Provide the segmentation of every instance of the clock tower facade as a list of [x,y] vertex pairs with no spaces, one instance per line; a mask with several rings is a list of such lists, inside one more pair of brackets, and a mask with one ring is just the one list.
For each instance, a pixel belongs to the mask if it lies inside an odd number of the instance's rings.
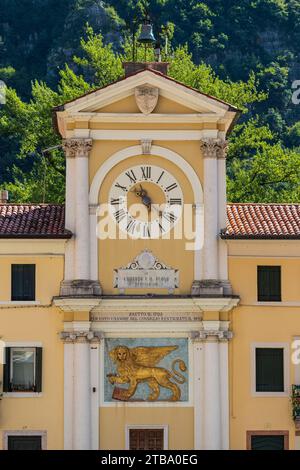
[[240,300],[232,292],[228,274],[226,241],[221,239],[220,234],[226,227],[226,139],[238,113],[237,108],[176,82],[165,74],[166,64],[151,64],[125,64],[125,78],[55,109],[57,128],[62,137],[66,158],[66,228],[75,235],[66,244],[64,276],[59,295],[53,301],[64,314],[64,329],[61,334],[64,345],[64,444],[66,449],[104,449],[137,448],[140,439],[152,439],[154,448],[185,449],[229,449],[229,396],[228,345],[232,337],[230,313]]

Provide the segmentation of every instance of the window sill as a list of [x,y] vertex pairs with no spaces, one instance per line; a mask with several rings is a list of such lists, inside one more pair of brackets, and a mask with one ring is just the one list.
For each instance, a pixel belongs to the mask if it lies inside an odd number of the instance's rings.
[[6,307],[25,306],[32,306],[41,305],[41,302],[39,301],[0,301],[0,307]]
[[289,397],[289,393],[285,391],[283,392],[253,392],[252,395],[254,397],[266,397],[264,398],[275,397],[279,398],[282,397]]
[[287,302],[277,301],[257,301],[252,305],[259,306],[282,306],[287,305]]
[[3,398],[35,398],[42,397],[43,395],[43,393],[35,392],[7,392],[3,393]]

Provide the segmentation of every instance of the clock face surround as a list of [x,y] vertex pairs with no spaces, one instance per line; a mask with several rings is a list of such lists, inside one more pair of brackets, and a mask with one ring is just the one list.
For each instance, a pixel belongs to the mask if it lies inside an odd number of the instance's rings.
[[141,164],[127,169],[121,172],[112,185],[109,194],[109,201],[110,213],[122,232],[124,232],[133,238],[149,239],[154,238],[158,238],[165,235],[171,231],[181,218],[183,206],[183,195],[182,190],[176,178],[166,169],[155,165],[147,164]]

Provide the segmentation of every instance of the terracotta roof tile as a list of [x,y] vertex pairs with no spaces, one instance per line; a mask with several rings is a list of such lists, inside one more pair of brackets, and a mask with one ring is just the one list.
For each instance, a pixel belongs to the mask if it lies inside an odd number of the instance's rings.
[[[227,209],[227,228],[222,234],[222,238],[237,239],[253,239],[257,238],[266,239],[300,239],[300,204],[228,204]],[[63,205],[47,204],[0,204],[0,238],[69,238],[72,236],[71,232],[65,229],[65,209]]]
[[222,235],[223,238],[259,238],[272,239],[289,238],[300,239],[300,204],[228,204],[227,209],[227,228]]
[[65,229],[65,210],[63,205],[45,204],[41,204],[37,205],[33,204],[0,204],[0,238],[69,238],[73,234]]

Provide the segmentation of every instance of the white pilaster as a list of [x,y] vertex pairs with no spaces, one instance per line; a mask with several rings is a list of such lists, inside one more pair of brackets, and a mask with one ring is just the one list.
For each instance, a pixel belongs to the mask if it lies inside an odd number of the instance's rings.
[[73,412],[74,404],[73,387],[74,365],[74,345],[72,339],[68,338],[64,341],[64,450],[73,450]]
[[91,394],[91,450],[99,450],[99,405],[100,401],[99,390],[99,381],[100,363],[99,365],[100,343],[99,338],[95,337],[90,344],[90,354],[91,376],[91,388],[90,386]]
[[97,246],[98,242],[97,233],[97,211],[98,205],[90,205],[89,208],[90,230],[90,279],[94,281],[98,281],[98,258],[97,254],[98,252]]
[[228,339],[222,339],[219,344],[220,365],[221,399],[221,450],[229,450],[229,375],[228,352]]
[[[218,233],[219,233],[226,228],[227,220],[227,205],[226,182],[226,154],[228,145],[227,141],[220,141],[218,147],[217,155],[218,159],[217,161],[218,169]],[[219,252],[219,280],[226,281],[225,285],[225,289],[224,293],[229,294],[231,293],[230,284],[228,280],[228,250],[226,241],[219,238],[218,246]]]
[[220,374],[219,351],[219,345],[217,337],[211,336],[213,337],[208,337],[204,344],[204,367],[205,371],[204,394],[205,405],[204,408],[204,427],[205,431],[204,436],[204,450],[221,450],[221,419],[220,415],[221,411],[220,400]]
[[204,160],[204,274],[204,280],[216,280],[219,278],[218,273],[219,269],[218,264],[218,204],[218,165],[217,161],[218,141],[211,139],[200,141]]
[[194,388],[193,392],[194,396],[194,450],[201,450],[203,447],[203,411],[204,407],[203,394],[204,379],[203,366],[203,343],[197,337],[192,340],[193,350],[193,372]]
[[195,242],[194,261],[195,265],[194,266],[194,281],[200,281],[203,277],[203,264],[204,242],[204,232],[203,228],[205,223],[204,206],[203,204],[195,204],[195,222],[196,238]]
[[90,395],[90,355],[89,344],[86,337],[83,334],[82,336],[78,336],[74,345],[74,385],[73,432],[74,439],[73,442],[73,450],[90,450],[91,448]]
[[[76,218],[75,205],[75,184],[76,180],[75,151],[74,141],[70,139],[63,142],[63,147],[66,157],[66,183],[65,218],[65,223],[66,229],[70,230],[74,234],[76,229],[75,222]],[[67,281],[71,280],[75,278],[75,247],[74,238],[67,241],[65,253],[65,270],[64,279]]]
[[89,153],[92,147],[92,139],[78,139],[76,142],[76,156],[75,160],[76,170],[76,227],[75,250],[76,279],[81,280],[89,280],[90,275],[89,230],[90,228],[89,213]]

